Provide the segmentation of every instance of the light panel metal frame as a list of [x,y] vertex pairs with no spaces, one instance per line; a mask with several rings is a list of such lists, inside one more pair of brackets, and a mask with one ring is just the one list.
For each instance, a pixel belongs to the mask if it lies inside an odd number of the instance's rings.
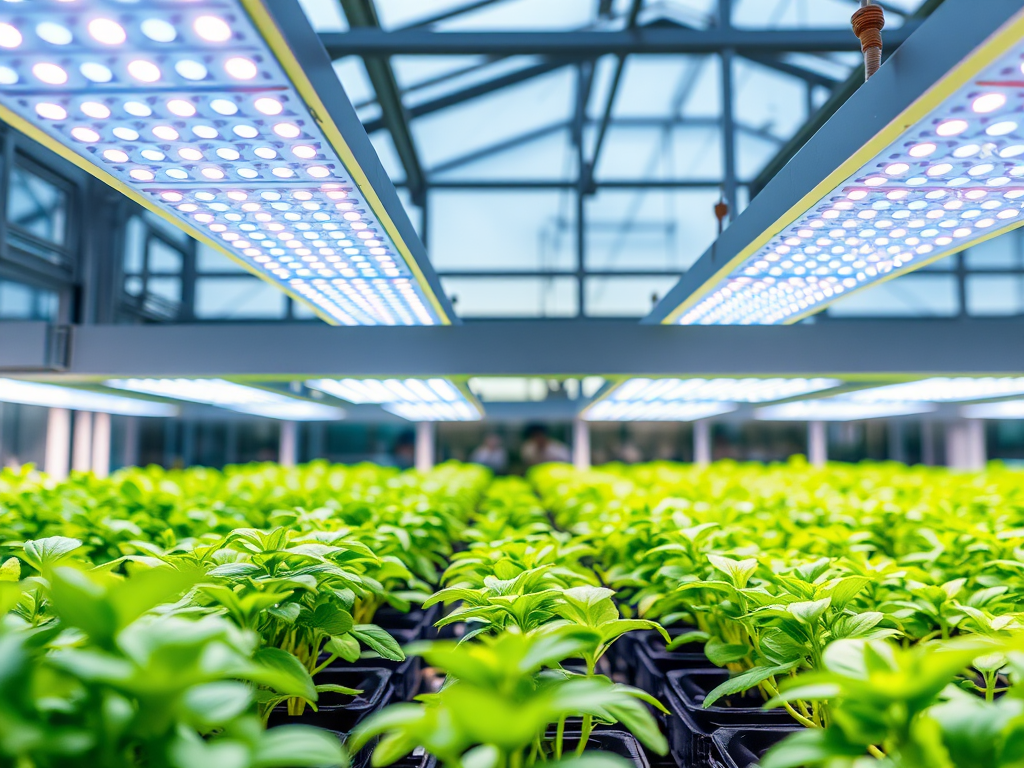
[[677,325],[791,324],[821,310],[836,299],[903,274],[1024,224],[1024,163],[1024,110],[1021,85],[1024,69],[1024,11],[1015,0],[951,0],[942,5],[804,147],[658,305],[644,322]]
[[377,404],[388,412],[413,422],[442,421],[477,421],[483,418],[484,409],[469,390],[443,378],[369,379],[319,379],[305,381],[307,387],[354,404]]
[[432,325],[453,323],[454,316],[404,210],[322,48],[296,0],[200,0],[196,2],[127,4],[113,0],[35,1],[0,5],[0,118],[307,305],[328,323],[351,325]]

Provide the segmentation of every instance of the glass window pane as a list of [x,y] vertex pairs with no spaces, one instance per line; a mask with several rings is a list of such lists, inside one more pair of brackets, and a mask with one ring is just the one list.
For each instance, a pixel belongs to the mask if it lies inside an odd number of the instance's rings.
[[236,278],[201,278],[196,282],[195,314],[198,319],[253,319],[257,318],[276,319],[284,317],[287,296],[273,286],[255,277],[240,277]]
[[147,282],[147,293],[173,303],[180,303],[181,299],[181,280],[178,278],[160,277],[162,278],[150,278]]
[[1021,230],[1017,229],[986,241],[969,249],[965,253],[967,268],[997,268],[1016,267],[1021,265]]
[[576,241],[575,193],[567,191],[515,192],[473,190],[461,191],[437,191],[430,194],[429,253],[435,269],[464,271],[573,269],[575,265]]
[[720,194],[716,189],[668,191],[639,190],[602,190],[586,201],[587,246],[586,251],[587,269],[592,270],[655,270],[684,271],[700,257],[717,236],[717,224],[713,211]]
[[975,275],[967,277],[966,292],[968,314],[976,316],[997,316],[1024,314],[1024,280],[1020,276],[1008,275]]
[[184,231],[162,217],[146,209],[143,213],[144,222],[152,229],[157,230],[168,239],[173,242],[184,247],[192,238]]
[[462,318],[475,317],[559,317],[574,316],[577,310],[576,281],[572,278],[442,278],[442,285],[447,295],[456,297],[456,311]]
[[249,274],[246,269],[216,249],[202,242],[198,242],[196,248],[196,264],[197,272],[201,274],[214,272],[219,273],[223,272]]
[[155,237],[149,240],[148,257],[148,267],[150,273],[181,274],[182,268],[183,256],[181,252]]
[[145,245],[147,234],[146,226],[138,216],[132,216],[127,222],[125,238],[124,265],[124,274],[142,274],[144,267]]
[[137,296],[143,292],[143,281],[141,277],[135,276],[126,277],[125,284],[125,291],[128,295]]
[[632,317],[644,317],[653,309],[655,302],[664,296],[677,282],[676,277],[624,277],[608,278],[599,277],[587,279],[585,283],[585,308],[587,316]]
[[599,180],[618,179],[640,180],[651,179],[678,179],[719,181],[722,176],[721,143],[720,130],[707,124],[694,126],[666,124],[660,127],[649,123],[620,121],[613,124],[607,134],[595,174]]
[[66,237],[67,209],[68,201],[65,192],[49,182],[15,165],[11,172],[7,206],[7,218],[9,222],[39,238],[56,245],[64,245]]
[[12,281],[0,280],[0,319],[35,320],[54,321],[57,317],[59,302],[59,298],[56,292]]
[[828,311],[831,316],[850,317],[860,316],[893,317],[928,317],[955,316],[959,311],[956,280],[953,275],[910,275],[894,279],[876,286],[864,289],[834,303]]

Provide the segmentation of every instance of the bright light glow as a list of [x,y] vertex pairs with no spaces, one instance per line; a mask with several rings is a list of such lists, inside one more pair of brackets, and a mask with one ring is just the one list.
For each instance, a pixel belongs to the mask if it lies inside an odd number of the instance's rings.
[[661,379],[634,378],[628,380],[611,392],[608,399],[615,401],[651,401],[726,402],[760,403],[775,401],[838,387],[842,382],[836,379],[820,378],[813,379],[795,378],[791,379],[779,378],[763,379],[751,378],[737,379],[721,378],[708,380],[700,378],[686,379],[669,378]]
[[686,422],[709,418],[735,411],[737,406],[731,403],[711,402],[665,402],[661,401],[645,402],[628,401],[616,402],[605,398],[590,407],[581,415],[584,420],[593,422],[614,421],[671,421]]
[[411,421],[478,421],[482,415],[477,406],[456,387],[445,379],[430,379],[388,379],[384,380],[368,379],[346,379],[340,380],[324,379],[307,381],[305,386],[355,404],[378,404],[388,411]]
[[193,26],[197,34],[205,40],[212,42],[225,42],[231,38],[231,30],[229,26],[223,19],[213,16],[201,16],[196,19]]
[[[1018,116],[1024,108],[1024,92],[1018,80],[1024,44],[1007,42],[1008,46],[929,113],[909,125],[862,166],[782,226],[771,226],[772,236],[722,274],[716,268],[713,282],[699,288],[672,314],[670,322],[686,325],[786,324],[813,313],[853,291],[915,269],[931,261],[959,251],[979,240],[1020,225],[1024,191],[1024,167],[1012,159],[1024,152],[1024,129]],[[978,193],[985,195],[985,207],[945,207],[949,199],[962,204]]]
[[174,26],[168,22],[161,19],[152,18],[143,20],[140,27],[143,34],[151,40],[158,42],[165,43],[174,41],[177,36],[177,32]]
[[954,402],[986,399],[1024,394],[1024,377],[960,377],[954,378],[936,377],[927,379],[872,388],[849,393],[846,397],[856,401],[872,403],[902,401]]
[[178,409],[175,405],[42,383],[0,378],[0,402],[21,404],[124,415],[160,417],[171,417],[177,415]]
[[256,65],[249,59],[238,57],[226,60],[225,65],[225,70],[231,77],[241,80],[250,80],[256,77],[258,71]]
[[1000,402],[976,404],[964,406],[960,409],[960,414],[965,418],[990,419],[1019,420],[1024,419],[1024,400],[1009,400]]
[[133,379],[107,380],[105,385],[113,388],[168,398],[212,405],[248,414],[287,421],[335,421],[344,418],[344,411],[338,408],[291,397],[271,391],[250,387],[220,379]]
[[50,44],[62,46],[70,44],[73,40],[73,36],[70,30],[59,24],[52,22],[42,22],[36,26],[36,34],[42,39]]
[[11,24],[5,23],[0,23],[0,47],[7,48],[16,48],[22,43],[23,38],[19,30]]
[[62,68],[55,64],[42,62],[35,64],[32,69],[33,74],[42,82],[52,85],[61,85],[66,83],[68,79],[66,71]]
[[130,62],[128,65],[128,72],[135,79],[145,83],[152,83],[160,80],[161,76],[160,69],[153,63],[147,60],[139,59]]
[[[58,6],[42,2],[0,3],[0,50],[13,49],[0,60],[0,105],[149,202],[150,207],[216,243],[258,275],[304,301],[326,319],[344,325],[435,325],[441,321],[393,228],[380,219],[378,203],[369,203],[272,50],[255,26],[241,1],[158,3],[76,0]],[[181,196],[171,204],[169,193]]]
[[902,402],[898,401],[875,403],[857,402],[838,397],[806,400],[764,407],[755,412],[755,419],[770,421],[850,421],[891,417],[929,413],[937,410],[933,403],[919,402]]
[[88,28],[89,34],[96,40],[101,43],[107,45],[119,45],[125,42],[127,38],[125,31],[122,26],[113,20],[102,18],[97,18],[88,23]]

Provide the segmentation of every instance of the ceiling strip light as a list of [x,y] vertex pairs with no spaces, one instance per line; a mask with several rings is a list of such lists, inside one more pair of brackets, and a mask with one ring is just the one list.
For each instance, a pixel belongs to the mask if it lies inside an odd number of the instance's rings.
[[873,403],[852,401],[844,398],[834,397],[814,400],[806,400],[769,406],[755,410],[755,419],[767,421],[851,421],[912,415],[929,413],[937,410],[933,403],[915,402],[883,402]]
[[178,379],[131,379],[109,380],[104,383],[109,387],[163,397],[211,405],[243,413],[269,418],[288,421],[338,421],[346,416],[342,409],[292,397],[262,389],[250,387],[220,379]]
[[341,380],[323,379],[306,381],[308,387],[355,404],[378,404],[389,412],[411,421],[475,421],[482,418],[482,409],[476,401],[446,379],[356,379],[349,378]]
[[752,403],[776,401],[837,387],[841,384],[841,380],[824,378],[807,379],[803,378],[780,378],[762,379],[754,378],[678,379],[674,378],[658,379],[633,378],[626,381],[610,391],[608,398],[614,401],[648,401],[737,402]]
[[607,399],[593,404],[583,411],[582,419],[593,422],[650,421],[672,421],[683,422],[699,420],[733,412],[738,408],[732,403],[713,402],[615,401]]
[[965,377],[949,378],[937,377],[917,381],[901,383],[851,392],[843,397],[860,402],[897,402],[904,401],[957,402],[1012,396],[1024,394],[1024,377],[991,377],[977,378]]
[[314,32],[295,0],[198,0],[194,2],[128,4],[111,0],[79,0],[74,3],[41,1],[3,4],[0,13],[0,117],[313,309],[327,323],[350,325],[449,325],[452,315],[419,241]]
[[1017,0],[951,0],[935,11],[868,83],[861,88],[777,176],[647,318],[646,322],[688,325],[786,324],[795,322],[858,290],[906,273],[1021,225],[1024,219],[1024,15]]
[[42,383],[10,379],[0,378],[0,402],[131,416],[156,417],[172,417],[177,415],[179,408],[170,404],[108,394]]
[[965,406],[960,409],[961,415],[965,418],[1017,420],[1024,419],[1024,400],[1010,400],[998,402],[978,404]]

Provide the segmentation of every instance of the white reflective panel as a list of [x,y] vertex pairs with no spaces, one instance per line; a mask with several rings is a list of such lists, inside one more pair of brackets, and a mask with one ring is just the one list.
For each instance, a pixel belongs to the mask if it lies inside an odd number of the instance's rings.
[[[4,64],[17,78],[0,77],[0,105],[77,154],[98,171],[126,187],[178,225],[200,233],[264,279],[312,306],[324,317],[342,325],[433,325],[442,322],[401,244],[355,181],[356,167],[346,167],[346,148],[335,146],[239,0],[198,0],[186,3],[132,3],[92,0],[0,3],[0,23],[26,32],[17,46],[5,55]],[[318,0],[308,0],[307,12],[325,26],[336,23],[320,17],[330,10]],[[26,34],[43,28],[46,34]]]
[[742,379],[651,379],[635,378],[627,381],[610,393],[609,399],[618,402],[684,401],[691,402],[741,402],[750,403],[769,402],[825,390],[839,386],[842,382],[836,379],[821,378],[807,379],[802,378]]
[[109,387],[186,401],[206,404],[263,417],[291,421],[334,421],[344,418],[344,411],[339,408],[290,397],[266,390],[250,387],[220,379],[127,379],[109,380],[104,383]]
[[755,419],[770,421],[848,421],[892,417],[928,413],[937,409],[933,403],[911,402],[882,402],[878,403],[858,402],[840,398],[824,398],[817,400],[810,400],[794,402],[760,408],[755,413]]
[[647,402],[602,400],[589,408],[582,415],[586,421],[598,422],[603,421],[692,421],[711,417],[735,411],[737,406],[729,403],[699,402],[665,402],[661,401]]
[[412,421],[478,421],[482,415],[478,407],[448,380],[439,378],[425,379],[357,379],[347,378],[339,380],[327,379],[309,380],[304,383],[308,387],[355,404],[380,404],[385,410]]
[[989,377],[981,378],[961,377],[953,378],[938,377],[923,380],[890,385],[853,392],[845,397],[860,402],[883,402],[906,401],[954,402],[986,399],[1024,394],[1024,377]]
[[133,416],[162,417],[171,417],[177,415],[179,409],[174,405],[42,383],[2,378],[0,382],[0,402],[2,402]]
[[964,406],[960,410],[961,415],[965,418],[1014,420],[1024,419],[1024,400],[1010,400],[993,403],[987,403]]

